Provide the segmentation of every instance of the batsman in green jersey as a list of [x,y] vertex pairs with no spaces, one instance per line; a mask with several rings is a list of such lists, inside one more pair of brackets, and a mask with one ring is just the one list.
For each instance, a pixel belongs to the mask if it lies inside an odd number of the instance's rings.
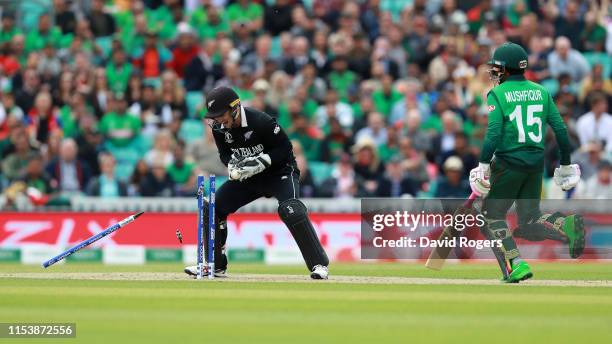
[[580,168],[570,163],[570,148],[566,127],[551,96],[543,86],[525,79],[524,73],[528,66],[528,55],[522,47],[513,43],[505,43],[496,49],[489,64],[491,78],[499,84],[487,94],[488,126],[479,165],[470,172],[470,184],[474,192],[484,197],[483,209],[487,222],[489,236],[502,241],[504,257],[510,276],[503,281],[513,283],[531,278],[533,274],[528,264],[523,260],[505,220],[507,212],[515,201],[518,220],[518,225],[513,235],[533,241],[550,239],[568,243],[571,257],[576,258],[582,253],[584,246],[584,228],[581,215],[566,216],[560,213],[542,214],[540,208],[544,163],[544,141],[546,125],[550,125],[556,137],[561,153],[560,167],[556,168],[553,179],[564,191],[573,188],[580,179]]

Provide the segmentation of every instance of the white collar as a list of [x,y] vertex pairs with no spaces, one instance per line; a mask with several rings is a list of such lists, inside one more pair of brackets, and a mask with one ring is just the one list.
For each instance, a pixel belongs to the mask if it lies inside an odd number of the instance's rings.
[[241,118],[241,127],[247,127],[247,123],[246,114],[243,106],[241,105],[240,104]]
[[[241,127],[247,127],[247,123],[246,114],[243,106],[241,105],[240,104],[241,120]],[[222,123],[221,127],[223,130],[225,128],[223,124]]]

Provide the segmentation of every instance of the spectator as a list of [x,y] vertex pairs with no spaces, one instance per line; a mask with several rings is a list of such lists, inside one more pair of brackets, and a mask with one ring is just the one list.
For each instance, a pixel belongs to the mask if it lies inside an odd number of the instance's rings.
[[361,140],[356,142],[356,144],[352,147],[353,159],[354,160],[353,167],[356,175],[363,181],[365,190],[369,194],[374,194],[377,188],[378,183],[384,172],[384,165],[380,162],[376,146],[373,140],[370,137],[366,137]]
[[100,118],[109,110],[108,105],[112,100],[111,97],[111,92],[108,84],[108,80],[106,72],[104,68],[96,68],[94,74],[94,78],[93,89],[89,97],[90,97],[89,101],[93,106],[95,111],[96,117]]
[[87,113],[79,116],[79,128],[78,133],[75,139],[79,148],[78,158],[86,162],[90,167],[94,175],[96,175],[100,173],[99,165],[97,157],[102,148],[103,137],[98,128],[98,123],[94,115]]
[[580,52],[573,49],[570,40],[566,37],[562,36],[555,39],[555,49],[548,57],[548,63],[550,74],[553,78],[557,78],[563,74],[569,74],[572,81],[578,83],[589,74],[589,67],[588,63]]
[[334,89],[330,89],[327,93],[325,103],[317,108],[315,116],[317,126],[322,128],[329,125],[329,118],[336,117],[343,128],[349,130],[352,128],[354,119],[352,108],[346,103],[339,100],[338,94]]
[[146,162],[142,159],[137,162],[131,175],[129,179],[128,188],[128,194],[131,196],[141,196],[141,186],[144,182],[145,179],[149,173],[149,168]]
[[67,41],[63,39],[61,31],[58,27],[52,26],[50,15],[47,13],[43,13],[38,18],[38,25],[37,29],[31,31],[27,34],[25,42],[25,50],[30,53],[42,49],[48,45],[58,48],[62,46],[66,46]]
[[227,12],[226,14],[231,26],[233,32],[235,31],[240,24],[244,24],[252,34],[262,28],[264,11],[263,6],[258,3],[252,2],[248,0],[238,0],[227,7]]
[[40,78],[35,69],[29,68],[23,72],[23,87],[18,91],[16,93],[15,97],[17,106],[22,109],[24,113],[28,113],[32,107],[34,103],[34,99],[39,90],[40,86]]
[[140,135],[142,124],[140,119],[127,113],[127,101],[122,93],[115,93],[111,102],[112,106],[108,109],[111,110],[103,116],[100,123],[100,131],[105,137],[109,143],[117,147],[129,145],[134,139]]
[[606,200],[612,198],[612,185],[611,180],[612,164],[607,160],[601,160],[597,167],[597,173],[586,180],[584,179],[577,185],[574,198],[583,199],[599,199]]
[[281,67],[286,73],[294,77],[299,71],[303,70],[303,67],[310,62],[309,51],[309,43],[306,37],[302,36],[293,39],[291,43],[290,55],[285,57],[280,61]]
[[368,138],[374,141],[377,146],[383,145],[387,140],[387,130],[383,117],[379,112],[373,112],[368,115],[367,121],[368,125],[360,130],[355,134],[355,141],[359,142],[362,139]]
[[167,167],[167,171],[172,181],[176,186],[176,193],[180,196],[191,196],[196,187],[196,181],[195,164],[190,161],[186,161],[185,152],[185,141],[180,140],[174,145],[173,152],[173,162]]
[[321,151],[320,160],[325,162],[332,163],[338,161],[342,155],[346,153],[353,144],[353,139],[349,132],[346,131],[340,124],[339,120],[335,117],[330,118],[329,127],[329,131],[321,143]]
[[447,159],[453,156],[459,157],[461,159],[463,166],[463,172],[462,178],[466,180],[469,176],[469,171],[474,168],[478,166],[478,158],[472,151],[469,146],[468,139],[467,135],[462,132],[456,132],[454,140],[455,144],[453,149],[442,154],[439,165],[441,170],[442,169]]
[[47,198],[56,191],[52,186],[51,178],[44,168],[44,163],[43,158],[40,154],[36,153],[29,160],[24,174],[18,179],[25,183],[26,187],[35,189],[39,193],[41,198]]
[[591,111],[581,116],[578,120],[576,126],[577,133],[579,137],[581,145],[583,145],[591,141],[596,140],[604,142],[606,152],[612,152],[612,116],[607,111],[607,100],[603,94],[596,96],[592,97],[590,103]]
[[429,181],[429,177],[427,169],[426,161],[424,152],[414,148],[409,137],[400,137],[399,147],[402,164],[402,169],[406,172],[408,176],[420,185]]
[[603,64],[598,63],[593,66],[590,75],[583,80],[579,94],[579,101],[583,103],[585,108],[588,107],[591,97],[601,94],[607,95],[609,109],[612,104],[612,79],[604,77],[604,73]]
[[76,24],[76,16],[68,7],[65,0],[53,0],[53,5],[55,16],[54,20],[56,24],[61,30],[64,35],[75,32]]
[[187,91],[202,91],[207,92],[212,89],[215,82],[222,78],[223,72],[221,64],[213,60],[217,50],[217,42],[214,40],[205,40],[198,54],[186,65],[184,78],[185,80],[185,87]]
[[580,35],[580,41],[581,45],[585,51],[590,51],[601,52],[605,51],[606,30],[598,21],[598,15],[593,11],[588,11],[585,16],[585,26],[583,30]]
[[170,124],[175,118],[182,119],[187,117],[187,108],[185,100],[185,93],[178,77],[173,71],[165,71],[160,78],[162,83],[157,98],[160,100],[159,105],[160,107],[158,113],[163,124],[166,125]]
[[2,20],[0,32],[0,45],[9,42],[17,35],[21,34],[21,30],[15,26],[15,14],[9,11],[2,11]]
[[307,37],[311,41],[312,41],[315,28],[315,24],[313,20],[308,15],[306,9],[298,4],[297,4],[292,7],[291,17],[292,23],[290,31],[293,36],[303,36]]
[[151,169],[142,180],[139,188],[141,196],[150,197],[170,197],[175,196],[175,185],[170,176],[167,172],[164,161],[159,160],[157,161],[153,161]]
[[273,5],[266,7],[264,14],[264,28],[274,36],[276,36],[282,32],[290,30],[293,24],[292,15],[292,9],[293,5],[290,4],[290,0],[276,0]]
[[132,64],[128,63],[125,51],[121,46],[116,46],[112,52],[112,59],[106,68],[106,76],[111,90],[115,92],[126,92],[129,80],[133,70]]
[[444,170],[444,176],[438,179],[435,189],[434,197],[439,198],[458,198],[462,199],[467,197],[471,192],[468,180],[462,178],[464,166],[460,158],[456,156],[452,156],[447,159],[443,166]]
[[186,153],[186,159],[196,162],[196,169],[220,176],[227,176],[227,167],[218,159],[219,154],[213,137],[212,130],[209,126],[204,123],[205,133],[203,137],[192,142],[187,145]]
[[[251,106],[272,115],[278,114],[278,109],[271,106],[267,101],[267,95],[270,88],[269,83],[264,79],[258,79],[253,83],[252,88],[254,93],[254,97],[251,101]],[[259,107],[255,106],[257,103]]]
[[568,0],[565,4],[563,15],[559,15],[560,11],[557,12],[557,16],[554,22],[555,32],[557,36],[564,36],[569,38],[571,45],[580,49],[581,45],[580,36],[584,28],[584,22],[582,18],[582,15],[579,10],[579,3],[574,0]]
[[597,141],[591,141],[582,146],[580,150],[573,153],[571,157],[574,162],[579,165],[581,172],[581,177],[583,180],[587,180],[596,173],[597,167],[601,161],[605,154],[601,142]]
[[[303,152],[307,160],[311,161],[315,160],[319,160],[320,147],[320,143],[317,131],[310,125],[307,118],[300,113],[296,113],[291,119],[292,125],[288,135],[291,140],[299,142],[303,150]],[[295,107],[299,107],[298,103]],[[293,101],[292,104],[296,104]]]
[[415,148],[422,151],[427,151],[431,149],[432,142],[432,138],[423,131],[421,129],[421,116],[417,109],[410,109],[407,114],[405,121],[399,123],[404,129],[403,134],[411,140],[414,144]]
[[61,65],[60,60],[53,45],[49,44],[46,44],[42,51],[42,53],[38,62],[37,71],[42,76],[43,80],[48,81],[52,81],[60,74],[61,70]]
[[28,112],[26,120],[31,137],[40,143],[46,143],[50,132],[60,129],[60,124],[58,118],[57,109],[53,107],[51,95],[47,92],[41,92],[36,95],[34,106]]
[[270,81],[270,89],[268,93],[267,98],[268,103],[273,104],[279,107],[283,105],[286,105],[290,97],[289,91],[290,83],[289,76],[283,71],[278,71],[274,72],[271,76]]
[[176,47],[172,51],[172,58],[168,63],[168,68],[172,69],[176,73],[179,78],[183,78],[186,66],[198,55],[199,49],[195,40],[195,35],[192,28],[187,23],[181,23],[178,27],[178,35]]
[[78,147],[73,139],[68,138],[61,141],[59,157],[49,162],[46,168],[47,173],[52,177],[52,186],[61,192],[74,193],[78,193],[85,190],[91,176],[91,172],[89,166],[82,161],[78,160]]
[[319,189],[319,195],[322,197],[332,197],[338,199],[353,198],[365,194],[352,166],[350,156],[343,154],[335,165],[333,172],[331,177],[323,181],[321,186]]
[[220,12],[221,10],[213,6],[208,6],[208,21],[207,25],[194,26],[198,29],[199,37],[207,39],[215,39],[219,37],[225,37],[230,30],[230,25],[227,17],[224,13]]
[[115,174],[115,169],[116,161],[112,154],[106,153],[101,153],[99,156],[99,162],[101,174],[91,179],[86,190],[87,195],[98,197],[109,198],[124,197],[128,195],[126,183],[119,181]]
[[295,76],[291,84],[291,93],[295,95],[298,91],[298,88],[302,87],[306,89],[306,96],[310,99],[320,102],[324,100],[327,90],[327,86],[322,78],[318,77],[315,65],[311,60],[302,66],[301,72],[296,75]]
[[113,35],[116,31],[116,27],[115,20],[110,14],[104,12],[104,0],[92,0],[91,5],[91,10],[87,18],[90,24],[92,33],[96,37],[105,37]]
[[2,140],[9,136],[10,130],[9,122],[14,121],[15,123],[23,121],[24,117],[23,111],[19,107],[15,105],[15,98],[12,92],[5,92],[1,94],[0,111],[0,140]]
[[6,156],[2,161],[2,173],[7,180],[12,181],[24,175],[27,171],[28,162],[37,154],[31,147],[26,130],[21,126],[16,126],[11,133],[11,142],[14,147],[14,151]]
[[393,80],[391,76],[387,74],[383,74],[381,78],[381,88],[376,90],[372,93],[372,97],[375,105],[376,110],[382,114],[386,120],[391,116],[391,110],[394,104],[398,102],[402,97],[401,93],[396,90],[393,86]]
[[309,168],[308,161],[305,157],[301,146],[299,142],[292,140],[291,142],[293,149],[294,154],[298,168],[300,172],[300,197],[315,197],[316,186],[310,170]]
[[378,153],[380,158],[383,163],[385,163],[390,160],[391,157],[395,156],[399,156],[399,140],[401,127],[397,125],[391,125],[387,127],[387,140],[382,144],[378,145]]
[[348,69],[348,63],[347,56],[339,55],[334,57],[333,61],[331,63],[332,71],[328,74],[327,78],[330,88],[334,89],[337,93],[341,101],[345,101],[348,100],[348,91],[349,87],[358,81],[358,76],[353,72]]
[[163,70],[164,66],[170,59],[170,52],[163,46],[160,47],[158,42],[156,33],[150,31],[145,34],[144,46],[142,53],[139,58],[134,61],[134,65],[142,70],[142,74],[144,78],[156,78],[160,76]]
[[458,132],[462,130],[461,125],[461,120],[457,114],[449,110],[447,110],[441,113],[441,131],[435,134],[432,141],[432,148],[430,152],[435,156],[443,155],[455,149],[455,139]]
[[151,168],[155,162],[159,162],[163,163],[166,167],[170,166],[174,161],[174,156],[173,152],[175,145],[171,132],[167,129],[162,129],[156,134],[154,141],[154,147],[146,154],[144,159]]
[[386,174],[379,180],[376,192],[376,197],[401,197],[406,195],[415,196],[418,194],[418,189],[412,180],[404,175],[401,164],[401,156],[393,156],[386,166]]

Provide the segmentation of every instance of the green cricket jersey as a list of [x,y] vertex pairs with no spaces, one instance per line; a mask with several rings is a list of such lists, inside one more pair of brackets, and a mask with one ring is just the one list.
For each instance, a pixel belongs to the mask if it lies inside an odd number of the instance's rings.
[[513,75],[508,77],[506,81],[492,89],[487,95],[488,113],[488,127],[480,159],[481,162],[489,163],[494,155],[508,165],[516,168],[539,169],[543,168],[544,154],[544,140],[546,132],[546,124],[550,125],[554,132],[561,152],[561,165],[570,165],[570,147],[566,127],[552,98],[546,89],[540,85],[527,80],[521,75]]

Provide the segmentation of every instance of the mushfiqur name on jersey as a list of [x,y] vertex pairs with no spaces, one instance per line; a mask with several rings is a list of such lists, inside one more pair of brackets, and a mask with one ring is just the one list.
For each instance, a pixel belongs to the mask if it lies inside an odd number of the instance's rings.
[[543,100],[542,92],[539,90],[535,90],[529,89],[531,90],[516,90],[504,92],[504,95],[507,102],[515,102],[534,101]]

